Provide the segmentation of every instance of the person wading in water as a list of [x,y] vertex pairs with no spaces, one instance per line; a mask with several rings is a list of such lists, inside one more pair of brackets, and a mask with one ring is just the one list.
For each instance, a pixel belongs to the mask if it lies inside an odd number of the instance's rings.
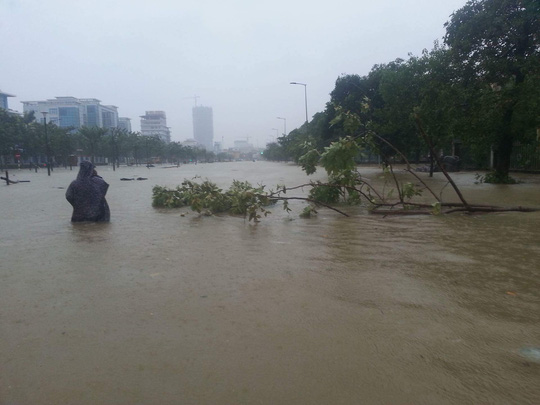
[[89,161],[84,161],[80,163],[80,169],[76,179],[71,183],[66,192],[66,199],[73,207],[72,222],[81,222],[85,221],[98,222],[110,222],[110,212],[109,207],[105,198],[109,185],[99,176],[95,170],[95,166]]

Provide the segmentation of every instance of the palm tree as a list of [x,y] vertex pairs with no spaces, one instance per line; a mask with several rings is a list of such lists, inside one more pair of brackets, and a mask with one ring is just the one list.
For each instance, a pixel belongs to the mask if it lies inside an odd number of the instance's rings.
[[78,133],[82,138],[86,145],[91,156],[91,162],[94,163],[96,153],[101,140],[106,133],[107,133],[107,129],[97,127],[93,126],[94,127],[88,127],[84,126],[79,129]]
[[111,147],[110,154],[112,158],[113,168],[114,171],[116,167],[119,167],[119,160],[121,152],[122,146],[125,143],[128,136],[128,131],[124,129],[118,128],[111,128],[109,131],[110,149]]

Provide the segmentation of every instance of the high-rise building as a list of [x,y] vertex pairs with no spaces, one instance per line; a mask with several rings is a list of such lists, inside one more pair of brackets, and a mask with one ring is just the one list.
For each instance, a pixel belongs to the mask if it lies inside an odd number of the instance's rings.
[[60,127],[68,127],[79,128],[83,126],[91,127],[96,126],[102,128],[113,128],[118,126],[118,114],[116,106],[108,105],[102,105],[101,101],[93,98],[85,99],[78,99],[74,97],[55,97],[55,99],[50,99],[43,101],[23,101],[23,112],[28,112],[33,111],[37,120],[42,120],[41,113],[47,113],[48,122],[55,124]]
[[213,151],[213,140],[214,136],[213,125],[213,111],[211,107],[195,106],[192,111],[193,113],[193,125],[194,139],[200,144],[208,151]]
[[158,136],[163,142],[169,143],[171,139],[170,130],[167,126],[166,119],[166,115],[164,111],[146,111],[145,115],[141,117],[141,134],[144,136]]
[[0,90],[0,108],[7,110],[9,110],[8,103],[8,97],[15,97],[14,95],[6,93]]
[[123,129],[129,132],[131,132],[131,119],[126,117],[119,117],[118,120],[118,128]]

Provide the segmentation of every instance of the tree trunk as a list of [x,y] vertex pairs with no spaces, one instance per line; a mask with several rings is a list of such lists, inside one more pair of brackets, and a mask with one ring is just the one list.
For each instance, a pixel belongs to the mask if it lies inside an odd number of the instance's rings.
[[513,146],[513,137],[511,132],[512,110],[513,109],[509,108],[504,112],[502,131],[501,135],[496,145],[494,152],[495,161],[494,164],[495,174],[498,179],[503,179],[508,176],[510,168],[510,163]]

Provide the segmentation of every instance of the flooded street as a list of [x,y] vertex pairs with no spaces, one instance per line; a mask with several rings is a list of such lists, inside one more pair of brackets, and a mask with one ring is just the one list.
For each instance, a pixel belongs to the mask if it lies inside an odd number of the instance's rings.
[[[265,162],[234,162],[182,166],[178,168],[121,167],[118,171],[98,167],[99,174],[111,185],[107,197],[111,212],[111,224],[71,224],[71,207],[63,195],[78,171],[56,169],[49,178],[46,172],[10,171],[10,178],[32,182],[0,187],[0,401],[1,405],[66,404],[540,404],[540,212],[478,215],[383,217],[367,215],[362,208],[346,207],[349,218],[321,208],[316,218],[299,219],[303,203],[290,204],[294,211],[287,215],[279,205],[271,209],[272,215],[256,224],[228,215],[201,217],[188,209],[168,210],[151,207],[151,190],[154,185],[175,186],[197,174],[227,188],[233,179],[292,186],[308,182],[308,178],[297,166]],[[474,183],[474,173],[458,173],[453,176],[470,202],[540,207],[540,176],[518,175],[525,182],[510,187]],[[359,169],[375,182],[380,181],[380,169]],[[148,177],[146,181],[119,181],[124,177]],[[445,184],[438,173],[432,184]],[[325,178],[319,171],[311,179]]]

